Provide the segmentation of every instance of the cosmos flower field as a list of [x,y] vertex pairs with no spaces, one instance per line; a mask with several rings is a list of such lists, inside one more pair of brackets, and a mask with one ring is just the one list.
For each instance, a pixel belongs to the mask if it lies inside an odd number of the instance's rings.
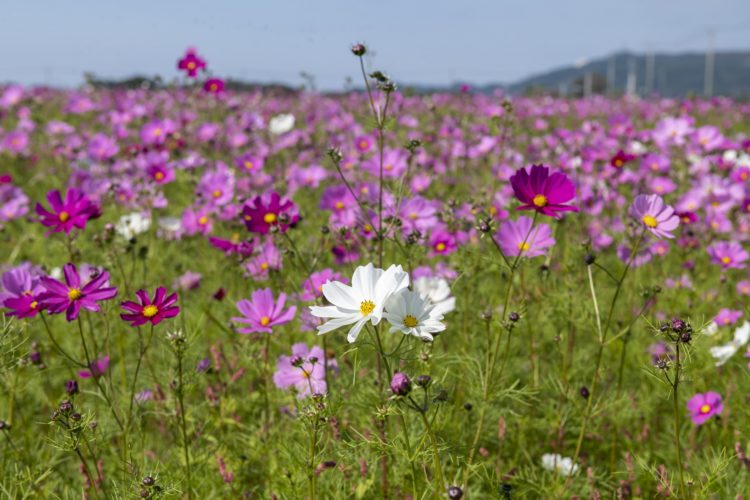
[[178,61],[179,82],[159,89],[124,90],[0,87],[0,231],[2,331],[0,338],[0,491],[4,498],[741,498],[750,495],[750,281],[747,246],[750,230],[750,104],[721,97],[673,99],[524,97],[473,93],[414,95],[363,64],[364,46],[353,46],[352,65],[363,73],[362,90],[335,95],[271,90],[231,91],[200,53],[190,48]]

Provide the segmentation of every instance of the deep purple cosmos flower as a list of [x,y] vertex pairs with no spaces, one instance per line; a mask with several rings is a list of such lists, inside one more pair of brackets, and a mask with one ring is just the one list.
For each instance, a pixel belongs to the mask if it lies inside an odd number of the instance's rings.
[[636,157],[635,155],[629,154],[623,151],[624,150],[619,150],[610,160],[610,165],[618,169],[624,167],[628,163],[635,159]]
[[534,210],[544,215],[559,218],[561,212],[571,211],[578,212],[578,207],[565,204],[575,198],[576,192],[575,186],[563,172],[556,172],[550,175],[548,167],[541,165],[532,165],[529,172],[524,168],[518,170],[510,179],[513,190],[517,198],[522,204],[517,210]]
[[690,413],[693,423],[700,426],[713,416],[721,414],[723,410],[723,404],[721,394],[710,391],[704,394],[700,393],[694,395],[687,403],[687,408]]
[[135,327],[148,323],[156,325],[163,320],[177,316],[180,310],[175,304],[178,298],[176,293],[167,296],[167,291],[165,287],[158,287],[155,292],[153,300],[150,299],[147,291],[140,289],[136,293],[139,302],[129,301],[125,301],[121,303],[122,308],[127,312],[120,315],[123,320],[129,322]]
[[678,216],[674,214],[674,209],[670,206],[666,205],[663,200],[659,195],[653,194],[651,195],[640,195],[636,197],[631,206],[630,211],[631,216],[637,220],[650,232],[657,237],[666,238],[675,238],[672,233],[679,225],[680,220]]
[[81,308],[94,312],[100,312],[100,307],[98,302],[114,298],[117,294],[117,287],[105,287],[109,279],[109,274],[105,270],[82,285],[81,278],[75,265],[68,262],[63,268],[65,284],[49,276],[41,277],[41,284],[45,290],[40,294],[38,299],[41,308],[52,314],[66,312],[66,320],[71,321],[77,319]]
[[708,246],[707,251],[713,263],[720,265],[725,269],[734,268],[738,269],[743,268],[750,255],[739,243],[733,242],[720,241]]
[[52,211],[48,211],[38,202],[36,206],[36,212],[40,217],[40,221],[44,226],[52,228],[52,232],[59,232],[64,231],[67,235],[75,228],[84,229],[88,220],[96,218],[101,215],[99,207],[84,194],[76,189],[71,187],[67,193],[64,202],[60,192],[56,190],[48,192],[47,199],[50,204]]
[[188,48],[183,58],[178,61],[178,69],[186,72],[187,76],[191,78],[195,78],[200,70],[204,70],[206,68],[206,64],[205,60],[198,56],[194,48]]
[[[292,201],[282,197],[276,192],[272,192],[254,198],[253,202],[247,202],[243,207],[242,214],[247,230],[253,232],[260,234],[268,234],[271,228],[275,226],[282,232],[286,231],[289,227],[294,225],[299,220],[299,216],[297,207]],[[284,214],[285,222],[280,221],[280,214]]]
[[274,301],[273,292],[269,288],[257,290],[252,293],[251,300],[244,299],[239,301],[236,305],[243,317],[233,317],[232,320],[250,326],[236,329],[238,332],[246,334],[258,332],[272,333],[272,327],[281,325],[292,321],[296,313],[296,306],[293,306],[288,309],[284,310],[286,299],[286,294],[280,293],[278,299]]

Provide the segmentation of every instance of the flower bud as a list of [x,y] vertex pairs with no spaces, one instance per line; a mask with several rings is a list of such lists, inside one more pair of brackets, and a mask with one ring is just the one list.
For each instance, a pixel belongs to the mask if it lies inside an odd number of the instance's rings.
[[427,387],[430,383],[432,378],[428,375],[421,375],[417,377],[415,381],[418,386],[423,388]]
[[367,49],[365,45],[360,43],[359,43],[352,45],[351,50],[351,51],[355,56],[362,57],[367,51]]
[[65,385],[65,389],[68,395],[73,395],[78,393],[79,391],[79,387],[77,381],[73,379],[71,379],[66,381]]
[[402,396],[408,395],[411,390],[411,382],[407,375],[401,372],[395,372],[392,378],[390,383],[390,387],[392,391],[395,395]]
[[458,500],[462,498],[463,496],[463,492],[461,488],[457,486],[450,486],[448,489],[448,495],[449,499],[454,500]]

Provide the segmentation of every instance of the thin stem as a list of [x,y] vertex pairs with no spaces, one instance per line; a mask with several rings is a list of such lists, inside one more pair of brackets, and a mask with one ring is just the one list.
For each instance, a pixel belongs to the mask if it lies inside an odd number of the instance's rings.
[[408,456],[411,470],[412,496],[415,500],[419,497],[417,495],[416,480],[416,467],[414,463],[414,458],[412,454],[407,423],[403,412],[400,412],[399,415]]
[[40,316],[45,327],[45,330],[49,338],[57,350],[61,354],[66,358],[77,366],[84,368],[90,368],[88,366],[75,359],[71,356],[56,342],[43,313],[41,313]]
[[675,444],[680,482],[680,496],[686,499],[686,491],[682,459],[682,451],[680,439],[680,414],[678,390],[681,372],[680,349],[679,340],[676,344],[675,367],[675,375],[673,383],[673,406],[675,431],[674,429]]
[[181,351],[177,351],[178,377],[178,388],[177,392],[180,416],[180,422],[182,437],[184,458],[186,465],[187,487],[187,493],[188,499],[192,499],[192,479],[188,440],[184,402],[183,368],[182,359],[183,355]]

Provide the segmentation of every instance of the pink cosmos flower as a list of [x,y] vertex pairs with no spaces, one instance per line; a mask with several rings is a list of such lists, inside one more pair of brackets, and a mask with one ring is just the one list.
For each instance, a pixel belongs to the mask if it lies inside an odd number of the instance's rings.
[[337,368],[337,361],[330,359],[326,361],[324,351],[318,346],[309,347],[303,343],[296,343],[292,345],[291,356],[280,356],[277,365],[277,370],[272,377],[277,388],[284,389],[294,387],[300,400],[312,394],[325,394],[327,390],[325,378],[325,364],[327,363],[329,370]]
[[319,297],[322,297],[322,286],[329,281],[339,281],[348,284],[348,280],[336,272],[329,268],[327,268],[317,272],[312,273],[302,284],[302,291],[300,295],[300,300],[312,301]]
[[[277,227],[279,231],[284,232],[290,227],[294,226],[299,221],[299,216],[297,207],[292,201],[282,197],[276,192],[271,192],[255,198],[252,202],[248,202],[243,206],[242,213],[244,221],[248,231],[265,235],[269,233],[271,227]],[[288,222],[282,223],[279,219],[280,214],[284,214],[288,218]]]
[[744,262],[750,258],[750,254],[738,243],[732,242],[720,241],[708,246],[707,251],[713,263],[721,265],[725,269],[734,268],[739,269],[744,267]]
[[56,190],[48,192],[47,199],[50,204],[52,210],[51,212],[46,209],[39,203],[36,204],[36,212],[40,217],[40,221],[44,226],[53,228],[51,232],[59,232],[64,231],[67,235],[75,228],[84,229],[88,220],[98,218],[101,214],[99,207],[84,194],[76,189],[71,187],[67,193],[64,202],[61,196],[60,192]]
[[150,299],[148,292],[142,289],[136,292],[139,303],[131,301],[123,301],[121,304],[122,308],[128,312],[120,315],[123,320],[129,322],[135,327],[148,323],[156,325],[165,319],[171,318],[177,316],[180,310],[178,306],[174,305],[177,302],[178,296],[175,292],[167,297],[167,291],[165,287],[158,287],[155,292],[153,300]]
[[559,218],[561,212],[569,211],[578,212],[578,207],[565,204],[575,198],[575,187],[568,177],[562,172],[556,172],[550,175],[548,167],[541,165],[532,165],[529,172],[524,168],[518,170],[510,179],[511,185],[517,198],[522,204],[517,210],[534,210],[544,215]]
[[257,332],[272,333],[272,327],[288,323],[293,320],[296,313],[296,306],[293,306],[288,309],[284,310],[286,299],[286,294],[280,293],[278,299],[274,301],[273,293],[270,288],[257,290],[252,293],[251,300],[244,299],[239,301],[236,305],[243,317],[233,317],[232,320],[250,326],[236,329],[238,332],[247,334]]
[[674,235],[670,232],[675,230],[679,225],[680,220],[678,216],[674,214],[674,209],[670,206],[666,205],[663,200],[659,195],[653,194],[651,195],[640,195],[636,197],[631,206],[630,211],[631,216],[642,223],[646,229],[657,237],[668,238],[674,238]]
[[743,315],[742,311],[738,310],[733,310],[726,308],[722,308],[713,320],[717,325],[723,326],[730,325],[736,323],[738,319]]
[[178,62],[178,69],[186,72],[188,77],[193,78],[197,76],[198,71],[206,69],[206,64],[205,60],[198,56],[195,48],[188,48],[184,56]]
[[100,312],[99,301],[113,299],[117,294],[117,287],[105,287],[109,279],[109,272],[103,271],[83,285],[75,264],[68,263],[63,266],[63,271],[65,279],[65,284],[49,276],[41,277],[41,284],[45,290],[39,296],[39,307],[47,311],[51,314],[56,314],[66,311],[66,320],[71,321],[77,319],[81,308],[94,312]]
[[687,408],[690,413],[693,423],[697,425],[701,425],[714,415],[720,415],[723,410],[722,398],[720,394],[712,391],[710,391],[704,394],[700,393],[695,394],[687,403]]
[[547,249],[551,247],[555,244],[555,240],[552,236],[552,232],[550,228],[547,224],[537,224],[532,228],[533,220],[525,216],[521,216],[515,221],[505,221],[500,227],[496,236],[499,242],[501,248],[506,256],[513,256],[534,257],[545,254]]

